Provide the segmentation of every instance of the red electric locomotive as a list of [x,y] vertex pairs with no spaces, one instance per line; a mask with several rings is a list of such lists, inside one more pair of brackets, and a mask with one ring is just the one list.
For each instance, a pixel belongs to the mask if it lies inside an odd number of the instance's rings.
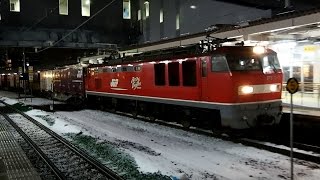
[[169,115],[176,120],[182,123],[183,127],[189,127],[191,124],[205,122],[211,126],[218,126],[242,129],[264,125],[274,125],[279,123],[282,113],[281,93],[282,89],[282,72],[275,51],[261,47],[234,46],[210,48],[206,51],[198,46],[179,48],[160,51],[108,61],[107,65],[89,66],[85,75],[85,92],[88,99],[106,106],[129,109],[133,115],[141,114],[154,119]]

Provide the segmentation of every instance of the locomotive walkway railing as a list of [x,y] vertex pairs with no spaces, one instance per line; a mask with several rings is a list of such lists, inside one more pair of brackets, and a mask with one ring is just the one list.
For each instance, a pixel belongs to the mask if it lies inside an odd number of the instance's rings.
[[[293,95],[293,104],[303,106],[316,108],[320,108],[320,83],[311,83],[301,82],[299,85],[299,91]],[[285,86],[286,88],[286,83],[283,83],[282,99],[283,103],[290,103],[290,94],[286,91]]]

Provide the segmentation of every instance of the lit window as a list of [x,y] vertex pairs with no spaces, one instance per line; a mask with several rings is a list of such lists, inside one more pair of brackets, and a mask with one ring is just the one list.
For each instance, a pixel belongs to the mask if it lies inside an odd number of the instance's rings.
[[130,0],[123,0],[123,19],[131,19],[131,9]]
[[137,17],[138,15],[137,19],[138,21],[141,20],[141,10],[138,10]]
[[64,15],[68,15],[68,0],[59,0],[59,14]]
[[82,10],[82,16],[90,16],[90,2],[91,4],[90,0],[81,0]]
[[179,30],[180,28],[180,17],[178,13],[176,16],[176,30]]
[[163,9],[160,9],[160,23],[164,22],[163,21]]
[[20,0],[10,0],[10,11],[16,12],[20,12]]
[[145,6],[145,14],[146,18],[149,17],[149,2],[147,1],[144,2]]

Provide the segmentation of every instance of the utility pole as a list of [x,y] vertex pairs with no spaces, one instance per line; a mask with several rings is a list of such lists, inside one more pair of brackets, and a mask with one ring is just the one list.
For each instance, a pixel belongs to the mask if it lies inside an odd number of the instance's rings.
[[285,0],[285,8],[289,8],[291,5],[290,0]]
[[[23,75],[24,77],[26,73],[26,69],[25,54],[25,50],[23,47]],[[26,81],[23,77],[23,83],[24,89],[25,101],[26,99]]]

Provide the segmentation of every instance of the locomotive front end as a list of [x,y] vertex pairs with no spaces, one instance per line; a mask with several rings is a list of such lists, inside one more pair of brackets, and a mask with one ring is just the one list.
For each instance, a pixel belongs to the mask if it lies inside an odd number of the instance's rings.
[[239,66],[247,66],[245,71],[234,71],[233,74],[237,74],[233,80],[236,86],[235,89],[237,96],[236,102],[240,105],[235,106],[239,114],[238,118],[249,127],[253,127],[269,125],[275,125],[280,123],[282,112],[282,103],[281,99],[282,85],[282,72],[276,53],[272,50],[257,46],[252,48],[252,54],[248,53],[248,58],[241,58],[237,61],[232,61]]
[[223,126],[239,129],[251,128],[253,127],[279,124],[282,113],[282,103],[281,99],[282,87],[282,71],[276,53],[272,50],[261,47],[236,47],[231,51],[223,51],[229,75],[228,79],[224,79],[222,86],[224,90],[221,88],[220,93],[226,97],[222,100],[226,102],[224,107],[220,109],[222,127]]

